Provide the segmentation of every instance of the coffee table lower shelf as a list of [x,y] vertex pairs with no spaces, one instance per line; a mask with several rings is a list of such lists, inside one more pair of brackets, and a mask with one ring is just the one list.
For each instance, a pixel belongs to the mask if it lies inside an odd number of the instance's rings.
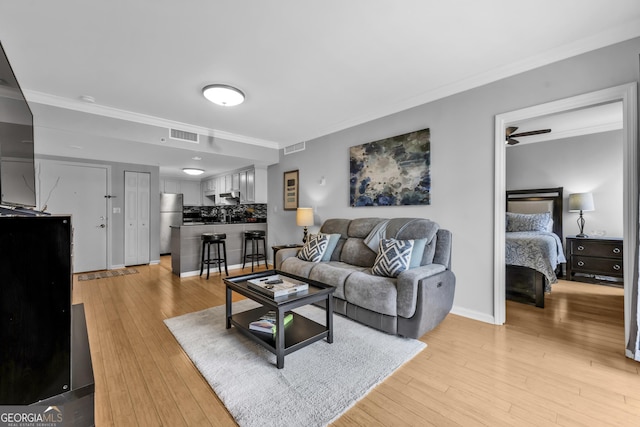
[[[285,356],[310,344],[323,339],[328,343],[333,343],[333,293],[336,287],[276,270],[266,270],[260,272],[232,277],[223,279],[226,285],[226,329],[234,327],[253,341],[261,345],[271,352],[276,355],[276,365],[278,369],[283,368]],[[279,297],[275,299],[248,287],[248,280],[257,279],[271,276],[276,274],[307,283],[308,289],[300,292]],[[276,314],[278,329],[275,335],[251,330],[249,326],[251,322],[256,321],[269,310],[273,310]],[[294,309],[321,301],[325,302],[325,325],[320,324],[299,314],[293,312]],[[258,303],[259,307],[241,312],[233,313],[232,292],[240,294]],[[282,327],[284,316],[290,310],[294,315],[292,322],[286,326]]]
[[[285,326],[284,356],[298,350],[316,341],[328,338],[329,330],[324,326],[301,315],[294,312],[292,322]],[[277,355],[275,335],[249,329],[249,324],[259,318],[269,310],[267,307],[259,307],[254,309],[238,313],[233,314],[230,320],[232,325],[253,341],[263,346],[272,353]]]

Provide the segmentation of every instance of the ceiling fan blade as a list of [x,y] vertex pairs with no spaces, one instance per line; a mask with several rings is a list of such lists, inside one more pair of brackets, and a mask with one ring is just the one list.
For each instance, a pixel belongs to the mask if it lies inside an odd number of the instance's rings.
[[551,129],[542,129],[544,130],[540,130],[525,132],[523,132],[515,134],[512,134],[509,136],[514,137],[528,136],[542,134],[551,132]]
[[511,138],[508,138],[507,140],[507,144],[510,145],[515,145],[519,143],[520,142],[516,140]]
[[507,127],[506,130],[506,136],[507,138],[511,136],[518,128],[519,127]]

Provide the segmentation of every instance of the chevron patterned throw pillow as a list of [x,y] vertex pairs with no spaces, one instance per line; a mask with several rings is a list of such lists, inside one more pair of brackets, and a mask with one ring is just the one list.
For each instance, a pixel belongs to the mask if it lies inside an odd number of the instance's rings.
[[414,240],[381,239],[379,246],[379,251],[372,269],[373,274],[380,276],[392,277],[396,277],[403,271],[409,268],[412,252],[414,244]]
[[327,248],[329,241],[329,235],[323,234],[317,234],[313,235],[310,235],[307,241],[299,253],[298,258],[305,261],[316,262],[320,262]]

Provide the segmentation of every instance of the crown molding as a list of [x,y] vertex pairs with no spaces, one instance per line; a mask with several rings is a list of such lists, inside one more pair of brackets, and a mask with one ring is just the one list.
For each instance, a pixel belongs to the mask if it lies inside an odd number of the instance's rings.
[[492,69],[468,78],[399,101],[374,111],[370,110],[366,114],[327,127],[314,134],[307,135],[303,140],[308,141],[374,120],[450,96],[488,84],[534,69],[605,47],[630,40],[640,36],[640,19],[628,24],[575,41],[519,61]]
[[273,141],[266,140],[209,128],[194,125],[129,111],[106,106],[58,96],[31,90],[24,90],[25,98],[30,102],[86,113],[158,127],[178,129],[207,136],[274,149],[279,149],[279,144]]

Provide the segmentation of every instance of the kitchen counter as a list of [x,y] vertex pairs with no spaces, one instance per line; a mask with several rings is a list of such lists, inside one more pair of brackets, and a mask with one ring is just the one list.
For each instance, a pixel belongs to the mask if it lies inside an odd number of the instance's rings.
[[189,223],[189,222],[183,224],[182,226],[205,225],[224,225],[245,224],[264,224],[267,222],[265,221],[232,221],[228,222],[193,222]]
[[[231,223],[195,224],[171,227],[171,256],[172,272],[181,277],[199,275],[200,270],[201,250],[202,245],[201,238],[202,233],[226,233],[227,264],[229,269],[242,267],[242,254],[244,231],[260,230],[267,231],[267,223],[260,223],[242,222],[240,223]],[[211,274],[218,269],[211,267]]]

